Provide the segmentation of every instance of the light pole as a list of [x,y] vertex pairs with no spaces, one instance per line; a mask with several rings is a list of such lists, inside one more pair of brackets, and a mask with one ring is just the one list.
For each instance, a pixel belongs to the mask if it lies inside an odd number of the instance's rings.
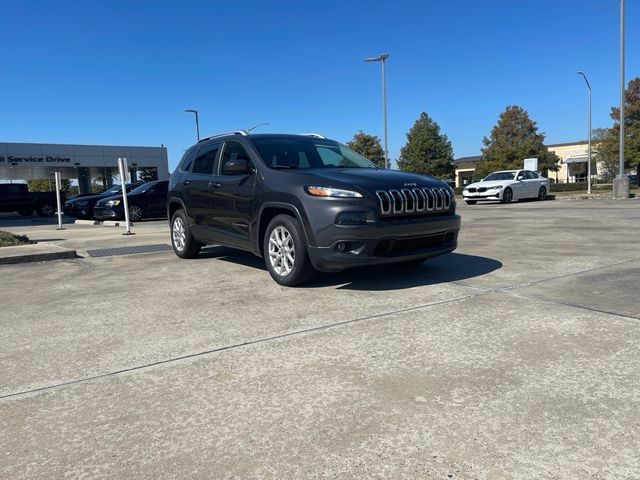
[[255,129],[261,126],[267,126],[271,124],[268,122],[262,122],[257,124],[256,124],[246,130],[248,131],[246,132],[250,132]]
[[624,136],[625,124],[625,54],[624,56],[625,45],[624,30],[625,18],[624,0],[620,0],[620,126],[619,149],[619,173],[614,182],[614,198],[629,198],[629,180],[624,171],[624,150],[625,140]]
[[588,89],[589,95],[588,122],[588,167],[587,171],[588,179],[588,189],[587,193],[590,195],[592,193],[591,188],[591,157],[592,151],[591,147],[592,131],[592,90],[589,82],[586,76],[582,71],[576,72],[583,77],[586,83]]
[[384,136],[385,166],[390,169],[390,162],[388,156],[388,146],[387,123],[387,109],[386,90],[386,86],[385,63],[389,56],[386,52],[376,57],[371,57],[363,59],[366,62],[380,62],[382,67],[382,88],[383,110]]
[[194,113],[195,117],[196,130],[197,136],[197,141],[201,140],[200,139],[199,122],[198,111],[194,109],[187,109],[183,111],[190,113]]

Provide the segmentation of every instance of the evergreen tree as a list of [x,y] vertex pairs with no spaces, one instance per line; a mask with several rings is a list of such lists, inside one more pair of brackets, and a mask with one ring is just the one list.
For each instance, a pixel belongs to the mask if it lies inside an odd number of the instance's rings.
[[399,170],[429,175],[443,179],[451,179],[454,171],[453,162],[453,152],[451,143],[445,134],[441,134],[439,125],[423,111],[407,135],[407,142],[401,151],[398,163]]
[[527,111],[516,105],[508,106],[504,112],[500,114],[498,122],[491,131],[490,138],[484,137],[483,141],[482,156],[474,174],[474,178],[482,178],[493,171],[523,168],[524,158],[538,158],[538,170],[545,175],[549,169],[553,169],[560,159],[554,154],[550,153],[544,143],[544,134],[538,132],[536,122],[530,119]]
[[362,155],[381,168],[386,168],[385,164],[384,151],[381,145],[380,140],[377,136],[366,134],[360,129],[346,145],[351,149]]

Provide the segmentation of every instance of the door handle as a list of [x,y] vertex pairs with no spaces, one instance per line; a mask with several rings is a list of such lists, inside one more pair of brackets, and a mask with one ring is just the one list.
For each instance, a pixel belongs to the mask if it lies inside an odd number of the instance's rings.
[[187,185],[191,183],[191,181],[189,180],[185,180],[181,183],[183,183],[183,185]]
[[217,182],[211,182],[210,185],[212,188],[217,188],[221,187],[221,183]]

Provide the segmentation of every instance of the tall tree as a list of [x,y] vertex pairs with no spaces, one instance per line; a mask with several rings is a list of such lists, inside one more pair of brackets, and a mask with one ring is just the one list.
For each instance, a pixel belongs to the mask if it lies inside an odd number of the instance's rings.
[[[629,82],[628,87],[625,92],[625,145],[624,149],[625,157],[625,168],[636,168],[637,173],[640,174],[640,77],[636,77]],[[619,163],[619,142],[615,143],[620,134],[620,111],[618,107],[612,107],[610,115],[615,122],[611,130],[610,147]],[[614,173],[618,173],[619,168],[616,168]]]
[[410,172],[425,174],[444,179],[451,179],[454,171],[453,160],[453,151],[451,143],[446,135],[441,133],[439,125],[423,111],[407,134],[407,143],[402,147],[400,157],[397,163],[400,170]]
[[354,134],[353,138],[346,145],[353,150],[362,155],[381,168],[386,168],[385,164],[384,151],[381,145],[380,140],[377,136],[367,134],[360,130]]
[[538,158],[538,170],[545,174],[549,169],[553,169],[559,160],[557,156],[549,151],[544,144],[544,133],[539,133],[536,122],[530,119],[527,111],[517,105],[507,106],[505,111],[500,114],[498,122],[491,130],[490,138],[483,137],[482,157],[477,166],[474,176],[479,179],[494,171],[499,170],[523,168],[524,158]]

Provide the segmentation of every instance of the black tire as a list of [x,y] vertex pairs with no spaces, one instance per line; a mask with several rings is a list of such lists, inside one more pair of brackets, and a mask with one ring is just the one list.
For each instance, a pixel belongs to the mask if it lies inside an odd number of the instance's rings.
[[[279,284],[285,286],[297,286],[309,280],[316,272],[311,263],[307,252],[305,236],[301,224],[294,218],[287,215],[278,215],[272,219],[267,227],[263,241],[263,249],[266,266],[272,278]],[[282,244],[273,243],[273,248],[270,248],[272,235],[282,239]],[[290,236],[279,237],[278,230],[281,234],[286,232]]]
[[198,256],[203,245],[194,239],[191,233],[187,216],[183,210],[177,210],[172,217],[170,227],[171,243],[175,254],[181,258],[194,258]]
[[540,187],[538,194],[538,200],[541,201],[545,200],[547,196],[547,191],[545,187]]
[[32,215],[33,213],[33,209],[28,209],[30,210],[24,209],[26,210],[21,210],[17,212],[22,216],[27,217],[28,217]]
[[465,200],[465,203],[469,205],[475,205],[477,202],[477,200]]
[[513,194],[512,189],[508,187],[504,190],[502,198],[501,203],[508,204],[512,202],[513,198]]
[[52,204],[45,202],[39,205],[38,205],[36,210],[37,214],[41,217],[50,217],[54,215],[55,215],[56,209]]
[[129,218],[131,222],[135,222],[140,221],[144,218],[144,211],[141,206],[140,206],[136,204],[133,204],[128,206],[129,214]]

